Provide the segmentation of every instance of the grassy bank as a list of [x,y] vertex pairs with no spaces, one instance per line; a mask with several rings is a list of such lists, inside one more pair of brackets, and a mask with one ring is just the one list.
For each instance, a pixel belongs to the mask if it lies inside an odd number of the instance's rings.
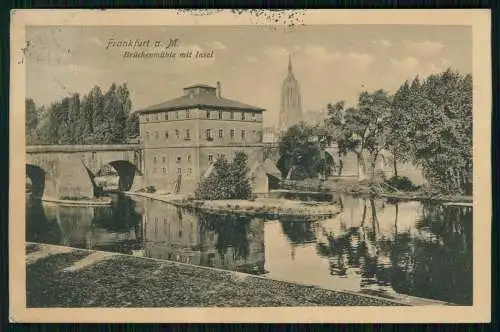
[[416,187],[411,190],[398,190],[385,183],[374,184],[367,182],[360,182],[355,178],[334,178],[326,181],[320,181],[316,179],[312,179],[297,181],[290,188],[294,188],[299,190],[319,192],[336,192],[362,196],[381,197],[403,200],[429,200],[446,202],[467,203],[472,203],[473,199],[472,196],[468,196],[457,194],[446,194],[435,191],[431,191],[424,187]]
[[288,306],[386,306],[405,305],[398,302],[376,297],[329,290],[228,271],[144,258],[39,244],[27,244],[27,307],[216,307],[265,307]]
[[337,205],[327,203],[313,202],[310,203],[283,199],[271,199],[263,198],[251,201],[245,200],[215,200],[211,201],[191,200],[173,201],[173,204],[180,206],[194,208],[213,213],[237,213],[250,215],[259,217],[321,217],[330,218],[341,211]]
[[330,203],[314,202],[304,202],[282,199],[258,198],[254,200],[196,200],[177,195],[164,195],[153,193],[142,193],[128,192],[129,195],[149,198],[159,200],[173,205],[195,209],[217,214],[234,213],[260,217],[270,218],[284,216],[295,217],[330,218],[340,212],[340,208]]

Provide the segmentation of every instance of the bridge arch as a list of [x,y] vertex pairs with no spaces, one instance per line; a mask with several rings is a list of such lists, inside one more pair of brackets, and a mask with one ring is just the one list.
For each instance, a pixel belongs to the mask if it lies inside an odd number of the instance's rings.
[[26,176],[31,182],[31,193],[32,197],[38,198],[42,198],[44,191],[45,187],[46,173],[44,169],[39,166],[31,164],[26,164]]
[[[289,160],[288,161],[287,156],[279,156],[279,157],[276,163],[277,167],[282,173],[282,178],[285,179],[287,178],[289,174],[288,174],[293,166]],[[335,160],[331,153],[327,151],[324,151],[324,160],[326,164],[327,170],[325,175],[329,177],[332,173],[332,168],[336,166]],[[292,172],[291,176],[293,176],[293,170]]]
[[[109,165],[117,172],[118,180],[118,191],[129,191],[132,187],[134,183],[134,179],[137,175],[141,176],[143,175],[139,168],[134,164],[129,161],[125,160],[116,160],[105,163],[105,165]],[[102,168],[97,172],[97,176],[101,175]]]

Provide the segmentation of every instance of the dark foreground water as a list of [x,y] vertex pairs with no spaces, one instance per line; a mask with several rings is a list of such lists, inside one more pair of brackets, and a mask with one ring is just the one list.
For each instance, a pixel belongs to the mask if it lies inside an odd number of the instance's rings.
[[457,207],[409,202],[391,203],[348,196],[326,197],[337,203],[343,212],[331,219],[312,222],[298,219],[265,220],[234,215],[220,216],[186,210],[155,200],[132,198],[115,195],[112,207],[68,207],[27,200],[27,240],[29,241],[116,252],[239,271],[334,289],[339,289],[391,296],[397,293],[467,305],[472,305],[472,208]]

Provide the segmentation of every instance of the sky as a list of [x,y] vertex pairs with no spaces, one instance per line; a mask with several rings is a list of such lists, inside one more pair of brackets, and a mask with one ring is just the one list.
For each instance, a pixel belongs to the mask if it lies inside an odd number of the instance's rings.
[[[181,88],[199,83],[215,86],[217,81],[221,81],[221,90],[224,97],[266,109],[264,120],[264,126],[278,126],[281,84],[287,73],[289,53],[291,55],[294,74],[300,86],[304,112],[324,109],[327,104],[343,100],[349,105],[354,105],[360,92],[383,89],[393,93],[404,81],[413,79],[417,74],[422,78],[450,67],[465,73],[472,73],[472,29],[465,26],[367,25],[307,25],[294,27],[246,26],[133,26],[27,27],[26,37],[30,44],[26,54],[27,96],[34,99],[37,105],[47,105],[72,93],[86,94],[96,84],[106,91],[112,83],[126,83],[131,93],[133,111],[183,95]],[[186,51],[213,52],[213,57],[201,59],[189,58],[123,58],[124,51],[140,51],[157,52],[167,48],[154,46],[156,40],[167,46],[170,39],[178,39],[177,46],[167,50],[179,54]],[[118,41],[150,40],[149,47],[107,47],[111,39]]]

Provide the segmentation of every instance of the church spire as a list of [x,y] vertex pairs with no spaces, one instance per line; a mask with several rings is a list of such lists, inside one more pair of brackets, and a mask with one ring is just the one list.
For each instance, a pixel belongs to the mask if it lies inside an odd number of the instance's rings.
[[292,71],[292,64],[291,59],[291,55],[289,52],[289,61],[288,68],[288,72],[291,76],[293,74]]

